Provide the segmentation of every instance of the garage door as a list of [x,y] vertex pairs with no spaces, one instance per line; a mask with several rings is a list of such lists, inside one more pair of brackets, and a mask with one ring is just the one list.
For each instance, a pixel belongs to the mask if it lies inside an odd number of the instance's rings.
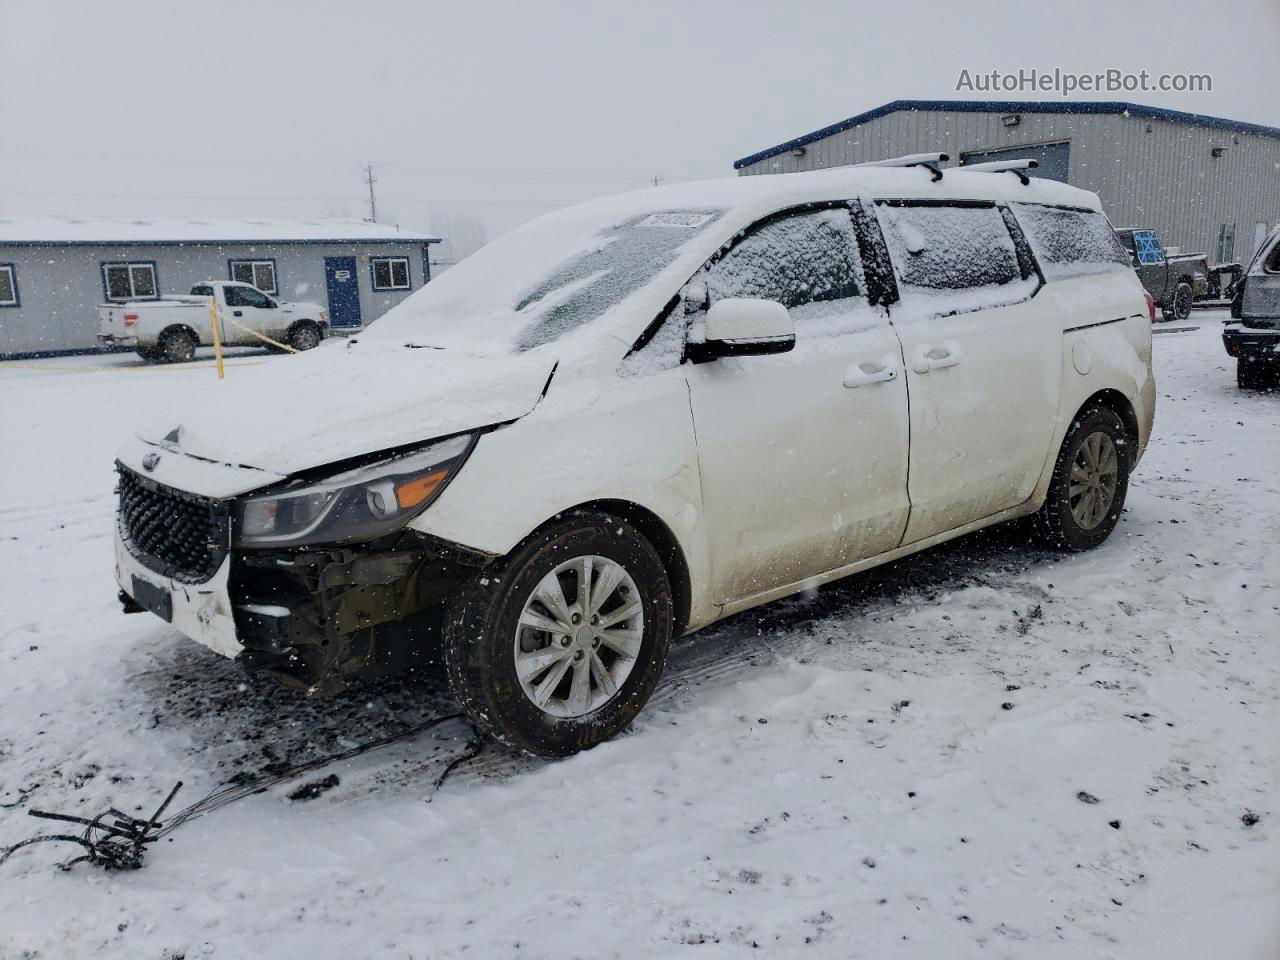
[[1022,147],[990,150],[965,151],[961,153],[961,165],[993,161],[1030,158],[1037,160],[1039,165],[1036,169],[1028,171],[1029,175],[1068,182],[1070,142],[1060,142]]

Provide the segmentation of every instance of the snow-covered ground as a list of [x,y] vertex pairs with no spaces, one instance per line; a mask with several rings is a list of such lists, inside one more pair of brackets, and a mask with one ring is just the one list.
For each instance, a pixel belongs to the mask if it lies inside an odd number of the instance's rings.
[[[290,800],[288,783],[191,822],[152,849],[143,871],[55,870],[76,848],[37,844],[0,866],[0,958],[737,957],[758,948],[767,955],[882,958],[1031,957],[1273,960],[1280,955],[1280,519],[1280,395],[1240,394],[1217,334],[1223,314],[1197,313],[1190,332],[1160,332],[1154,349],[1160,399],[1154,440],[1132,483],[1128,511],[1112,540],[1095,552],[1066,559],[1029,546],[1020,529],[995,530],[715,626],[675,645],[664,686],[630,734],[570,761],[536,763],[488,746],[432,794],[432,782],[471,734],[459,720],[417,739],[334,766],[340,784],[312,800]],[[92,815],[109,805],[148,812],[178,778],[182,807],[226,779],[341,750],[455,709],[437,681],[383,683],[311,703],[252,679],[148,615],[121,616],[111,576],[112,450],[131,424],[214,374],[207,364],[155,368],[123,356],[0,363],[0,845],[46,830],[28,807]],[[226,390],[243,364],[291,362],[247,353],[230,362]]]

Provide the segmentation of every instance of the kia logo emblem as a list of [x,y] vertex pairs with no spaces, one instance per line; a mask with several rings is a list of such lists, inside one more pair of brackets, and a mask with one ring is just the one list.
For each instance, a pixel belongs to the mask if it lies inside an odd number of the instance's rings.
[[154,471],[160,461],[161,457],[159,453],[153,451],[146,454],[142,460],[142,465],[145,470],[149,472]]

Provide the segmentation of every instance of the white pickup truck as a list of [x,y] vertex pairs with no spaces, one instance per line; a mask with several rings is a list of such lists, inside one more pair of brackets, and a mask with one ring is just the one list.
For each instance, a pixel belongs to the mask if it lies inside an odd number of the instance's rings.
[[213,345],[211,299],[215,300],[223,346],[272,346],[253,334],[259,333],[299,350],[313,349],[329,332],[328,314],[319,304],[280,302],[247,283],[232,281],[206,281],[193,286],[188,296],[175,296],[149,301],[103,304],[98,307],[100,326],[98,341],[105,349],[119,346],[132,347],[148,362],[181,362],[192,358],[198,345]]

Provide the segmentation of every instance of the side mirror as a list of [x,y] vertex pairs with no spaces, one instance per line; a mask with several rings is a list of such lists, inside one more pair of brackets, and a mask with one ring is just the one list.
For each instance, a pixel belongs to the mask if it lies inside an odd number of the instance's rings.
[[702,343],[689,342],[686,347],[687,356],[695,363],[707,362],[722,357],[774,354],[791,351],[795,344],[794,327],[786,307],[774,301],[760,299],[728,298],[716,302],[707,313],[705,322],[706,338]]

